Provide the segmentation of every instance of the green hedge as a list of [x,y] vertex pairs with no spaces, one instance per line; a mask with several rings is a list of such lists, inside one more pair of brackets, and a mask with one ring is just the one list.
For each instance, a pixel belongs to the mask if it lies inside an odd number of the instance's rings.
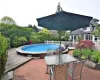
[[87,59],[86,58],[93,61],[97,63],[100,63],[100,51],[88,49],[75,49],[73,53],[73,54],[75,57],[79,57],[83,59]]
[[4,72],[7,59],[7,53],[6,53],[8,46],[8,42],[6,38],[0,34],[0,80],[1,78],[2,77]]
[[28,43],[28,40],[24,37],[23,36],[21,37],[15,36],[14,40],[12,40],[12,46],[14,47],[18,47],[24,45]]
[[95,61],[96,63],[100,63],[100,51],[94,51],[91,57],[91,60]]

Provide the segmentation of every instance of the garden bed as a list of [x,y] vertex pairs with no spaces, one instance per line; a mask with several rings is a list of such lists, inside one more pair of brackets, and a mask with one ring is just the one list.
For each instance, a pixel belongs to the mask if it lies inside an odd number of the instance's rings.
[[[85,66],[87,66],[88,68],[97,69],[95,70],[100,70],[100,63],[94,62],[96,61],[88,60],[88,58],[85,64]],[[73,56],[77,59],[80,60],[81,60],[83,59],[77,56]]]

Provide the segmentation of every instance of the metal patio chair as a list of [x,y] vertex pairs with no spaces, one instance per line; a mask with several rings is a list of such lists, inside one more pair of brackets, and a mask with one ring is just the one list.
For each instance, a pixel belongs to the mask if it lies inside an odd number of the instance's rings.
[[68,73],[72,79],[73,80],[83,80],[81,79],[82,75],[82,70],[84,65],[86,61],[87,60],[80,60],[82,61],[78,61],[72,62],[69,64]]
[[59,65],[54,65],[53,70],[53,77],[52,75],[53,79],[54,80],[67,80],[68,70],[68,64],[63,64]]
[[[50,49],[48,49],[47,52],[46,56],[50,56],[54,55],[54,50]],[[48,71],[49,67],[52,67],[47,65],[47,69],[46,72],[48,75]]]
[[57,49],[54,51],[54,55],[57,55],[62,54],[63,51],[61,49]]

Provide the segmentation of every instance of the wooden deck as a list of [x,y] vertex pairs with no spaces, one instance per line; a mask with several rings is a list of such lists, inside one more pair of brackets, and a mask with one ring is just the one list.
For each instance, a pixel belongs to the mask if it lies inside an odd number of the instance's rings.
[[6,67],[5,73],[15,69],[22,65],[23,64],[33,59],[32,57],[27,57],[19,55],[16,53],[16,48],[15,48],[8,50],[8,55]]

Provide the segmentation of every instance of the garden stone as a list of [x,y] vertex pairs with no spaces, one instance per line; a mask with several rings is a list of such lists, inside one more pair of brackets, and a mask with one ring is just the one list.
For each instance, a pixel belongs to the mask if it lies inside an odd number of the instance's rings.
[[95,69],[100,70],[100,64],[96,64]]
[[85,64],[87,67],[91,68],[95,68],[96,64],[93,62],[89,60],[87,60]]

